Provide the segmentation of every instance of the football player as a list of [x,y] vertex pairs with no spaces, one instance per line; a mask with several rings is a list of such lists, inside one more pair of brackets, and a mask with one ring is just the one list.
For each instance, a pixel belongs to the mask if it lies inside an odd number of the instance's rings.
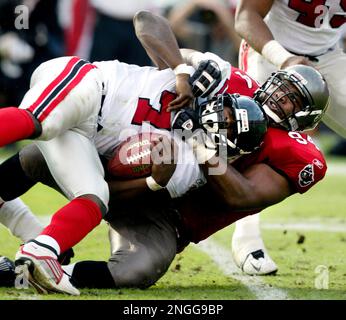
[[[263,105],[272,121],[272,125],[282,127],[278,129],[272,128],[265,136],[267,148],[256,157],[248,168],[242,168],[240,172],[228,166],[226,173],[215,177],[216,180],[211,179],[211,186],[215,185],[224,189],[226,186],[234,191],[225,193],[228,199],[222,199],[222,195],[216,196],[220,203],[221,214],[210,215],[206,211],[203,219],[203,209],[208,208],[207,204],[201,208],[201,223],[193,218],[193,212],[186,213],[185,225],[187,233],[186,241],[199,241],[244,215],[243,211],[252,212],[281,201],[292,193],[305,191],[323,177],[326,167],[323,157],[306,135],[284,131],[296,128],[310,128],[316,124],[325,110],[328,99],[328,91],[324,81],[317,71],[307,67],[302,69],[295,69],[274,75],[258,93],[257,98]],[[152,49],[162,34],[166,38],[170,31],[169,27],[165,20],[146,12],[137,15],[137,33],[146,48]],[[215,125],[211,126],[203,121],[208,113],[203,111],[199,117],[205,130],[210,130],[218,135],[219,129],[228,127],[227,123],[220,121],[224,108],[219,110],[218,106],[230,105],[230,96],[221,94],[216,98],[207,101],[200,110],[212,112]],[[223,61],[223,81],[216,81],[216,87],[212,88],[212,92],[224,92],[232,89],[232,81],[238,77],[238,81],[245,83],[248,91],[255,90],[256,83],[244,73],[235,71],[233,76],[231,66]],[[201,64],[208,69],[201,71],[192,84],[196,91],[207,92],[209,87],[204,85],[210,78],[210,63],[205,61],[209,55],[188,51],[185,56],[196,67]],[[115,146],[110,143],[118,137],[111,130],[117,130],[116,123],[112,126],[104,120],[105,127],[100,131],[99,150],[105,154]],[[147,100],[141,102],[140,107],[147,112],[133,112],[130,117],[121,109],[121,113],[126,119],[138,114],[139,120],[144,114],[149,116],[155,126],[155,121],[168,123],[164,113],[153,112]],[[152,266],[150,253],[154,250],[149,250],[139,243],[146,257],[143,264],[135,264],[125,267],[134,274],[146,277],[147,267]],[[123,195],[128,189],[133,194],[138,194],[134,191],[139,185],[139,190],[148,189],[153,191],[146,182],[147,178],[143,180],[113,184]],[[108,270],[108,276],[113,274],[112,268],[118,264],[119,253],[117,250],[110,268],[104,262],[102,271]],[[151,56],[156,62],[158,53],[165,49],[165,39],[160,40],[161,50],[151,50]],[[108,63],[105,72],[114,73],[119,64],[115,61],[114,65]],[[116,96],[109,96],[108,103],[119,106]],[[305,85],[306,79],[315,84],[311,93]],[[275,156],[288,154],[288,150],[292,156],[283,159]],[[190,115],[185,109],[180,115],[184,119]],[[119,65],[127,77],[125,64]],[[174,237],[170,237],[176,246],[177,236],[174,232]],[[192,177],[184,170],[182,176],[187,178]],[[143,272],[138,274],[138,267],[145,268]],[[117,270],[113,275],[119,282]],[[176,224],[172,230],[177,229],[184,233]],[[198,205],[197,203],[186,203],[187,206]],[[103,139],[101,132],[106,126],[108,130],[103,132]],[[158,255],[162,257],[162,251],[158,250]],[[122,129],[121,120],[117,125]],[[126,230],[132,229],[123,224]],[[169,55],[174,51],[167,49]],[[180,224],[182,220],[178,219],[176,223]],[[132,254],[126,254],[131,260]],[[267,174],[268,180],[263,179]],[[130,94],[128,89],[125,95]],[[157,102],[163,102],[160,98]]]
[[[7,227],[12,234],[17,237],[23,242],[29,241],[30,239],[34,238],[42,231],[43,227],[36,217],[24,203],[18,198],[11,201],[6,202],[0,205],[0,223]],[[6,257],[0,256],[0,287],[5,286],[13,286],[15,278],[14,270],[15,270],[13,262]]]
[[[93,139],[98,129],[99,133],[96,141],[100,154],[106,154],[112,150],[112,146],[121,140],[120,133],[124,127],[131,125],[140,127],[143,121],[149,121],[154,126],[165,129],[170,129],[172,117],[168,110],[189,105],[193,95],[188,81],[191,70],[184,63],[173,34],[162,29],[155,29],[154,25],[157,21],[162,22],[163,18],[157,16],[152,20],[143,20],[143,13],[135,18],[138,33],[150,48],[150,55],[159,61],[161,71],[152,67],[139,67],[122,63],[118,61],[100,62],[92,64],[76,57],[65,57],[52,60],[40,65],[32,75],[30,89],[25,96],[19,108],[12,107],[0,109],[0,146],[25,138],[35,138],[37,145],[40,149],[57,184],[68,198],[70,202],[53,215],[51,222],[34,241],[27,242],[20,249],[16,257],[18,266],[29,264],[32,271],[32,279],[48,291],[65,292],[71,294],[78,294],[78,290],[71,286],[57,261],[57,256],[76,244],[98,224],[107,211],[109,194],[108,186],[104,179],[104,172],[97,154]],[[8,185],[13,181],[19,181],[21,177],[12,175],[17,170],[8,170],[10,166],[21,167],[17,158],[11,161],[7,161],[1,166],[0,173],[3,185],[0,189],[1,202],[12,200],[22,192],[12,192]],[[160,44],[169,41],[169,48]],[[24,190],[27,184],[15,187]]]
[[[184,152],[182,161],[175,164],[174,159],[174,152],[163,152],[163,158],[159,153],[159,149],[152,149],[152,157],[153,165],[151,178],[158,183],[158,188],[154,188],[146,182],[148,178],[134,179],[126,182],[112,179],[107,177],[111,194],[110,211],[105,218],[115,226],[120,224],[130,233],[134,235],[142,234],[140,243],[151,252],[152,258],[145,255],[146,251],[138,250],[138,255],[129,255],[131,261],[143,261],[140,266],[145,267],[146,273],[142,270],[139,274],[133,269],[134,265],[128,270],[131,280],[124,272],[118,269],[122,266],[127,269],[126,253],[115,271],[122,274],[122,280],[124,285],[130,281],[134,283],[142,283],[142,277],[150,278],[150,283],[157,280],[168,268],[170,260],[164,259],[152,247],[152,243],[158,242],[159,238],[166,238],[168,242],[161,242],[162,246],[159,251],[170,253],[170,257],[174,258],[172,245],[176,240],[176,233],[173,238],[171,231],[178,227],[173,225],[173,219],[178,218],[173,211],[167,221],[167,214],[171,210],[170,205],[171,199],[175,199],[206,183],[206,179],[199,168],[197,160],[191,152]],[[223,108],[224,116],[217,114],[217,118],[222,119],[227,126],[228,144],[228,155],[233,156],[240,153],[246,154],[258,147],[267,128],[267,121],[259,105],[249,98],[228,95],[216,104],[220,112]],[[41,182],[63,193],[50,174],[45,160],[37,147],[32,144],[20,151],[19,155],[22,171],[26,175],[26,180],[20,181],[29,187],[29,180],[33,186],[36,182]],[[94,281],[94,286],[99,286],[108,278],[109,272],[105,274],[106,263],[98,263],[88,262],[80,264],[78,268],[93,267],[94,277],[76,281],[81,285],[86,281]],[[173,146],[166,132],[162,132],[162,139],[163,149],[168,150]],[[186,118],[186,114],[183,118],[177,117],[173,125],[181,128]],[[9,270],[0,271],[0,277],[10,276]],[[153,262],[157,265],[163,263],[160,268],[152,268]],[[203,102],[201,112],[207,108],[207,104]],[[215,104],[214,98],[208,102],[208,109],[210,104]],[[138,205],[143,208],[138,215]],[[137,211],[137,219],[131,216]],[[116,243],[112,235],[110,243]],[[116,236],[113,228],[110,234]],[[152,193],[162,189],[162,193]],[[45,292],[44,288],[39,288],[40,292]],[[116,248],[116,255],[120,254]],[[107,287],[111,286],[108,280]],[[71,271],[71,266],[66,269]],[[134,198],[137,200],[128,202]],[[133,219],[133,223],[128,222]],[[162,210],[158,210],[161,206]]]
[[[109,234],[112,254],[108,262],[98,261],[83,261],[64,267],[65,272],[71,276],[71,281],[79,288],[105,288],[134,287],[145,288],[155,283],[166,271],[177,253],[182,251],[190,242],[197,243],[241,218],[259,211],[282,200],[297,192],[304,193],[324,177],[326,165],[322,154],[307,135],[286,130],[285,125],[276,129],[273,123],[266,133],[264,140],[259,149],[249,154],[244,154],[227,166],[227,171],[220,175],[208,175],[206,169],[216,166],[221,159],[216,155],[204,164],[200,164],[205,175],[199,170],[197,160],[194,166],[190,166],[183,162],[181,166],[161,165],[152,169],[155,179],[161,183],[169,181],[165,188],[153,191],[146,183],[146,178],[139,178],[126,181],[108,181],[111,193],[110,209],[106,218],[110,225]],[[205,130],[218,134],[221,128],[226,126],[225,120],[220,113],[229,114],[224,112],[229,106],[238,103],[244,108],[246,102],[241,98],[223,94],[202,103],[199,107],[199,122]],[[44,159],[35,146],[29,146],[21,151],[23,169],[32,181],[53,182],[52,178],[41,178],[49,175]],[[260,263],[248,260],[253,268],[260,268]],[[307,124],[311,119],[304,117],[298,120]],[[246,144],[251,143],[251,139],[246,139],[242,148],[246,150]],[[181,126],[185,121],[177,121],[177,126]],[[170,148],[168,139],[162,142],[169,145],[165,148]],[[257,260],[263,259],[258,252]],[[191,187],[186,194],[186,185]],[[211,110],[206,117],[205,110]],[[264,118],[257,118],[260,123]],[[251,134],[257,134],[254,129]],[[210,119],[214,125],[210,126]],[[218,126],[216,132],[214,124]]]
[[[238,4],[236,14],[235,27],[240,36],[244,39],[240,47],[239,64],[240,68],[245,71],[253,78],[262,83],[266,80],[269,75],[276,70],[299,64],[313,66],[320,72],[327,81],[330,93],[330,106],[323,118],[323,122],[342,137],[346,138],[346,94],[344,89],[346,84],[344,73],[346,66],[346,56],[339,44],[342,34],[342,27],[346,21],[345,14],[346,7],[343,1],[319,1],[267,0],[263,1],[249,0],[241,0]],[[267,253],[260,235],[259,220],[259,215],[254,215],[236,223],[236,226],[232,241],[232,250],[234,258],[242,266],[246,258],[254,259],[252,253],[260,252],[264,256],[262,268],[258,271],[252,268],[243,270],[250,274],[267,274],[276,272],[277,266]]]

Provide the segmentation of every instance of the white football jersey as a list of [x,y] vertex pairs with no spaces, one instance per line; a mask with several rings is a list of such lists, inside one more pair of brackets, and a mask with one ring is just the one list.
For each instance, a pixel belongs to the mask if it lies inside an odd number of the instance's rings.
[[141,130],[142,122],[150,122],[154,127],[165,129],[170,129],[171,119],[171,113],[166,111],[169,102],[175,98],[175,77],[174,73],[171,69],[161,70],[161,71],[154,67],[140,67],[135,65],[131,65],[114,60],[115,61],[98,62],[94,63],[101,71],[103,76],[105,97],[99,117],[99,130],[95,141],[99,153],[107,157],[109,157],[116,146],[127,137],[135,134]]
[[188,192],[201,186],[207,183],[207,181],[192,151],[192,149],[178,138],[175,137],[175,141],[179,148],[178,159],[176,168],[174,173],[166,187],[172,198],[176,198],[182,196]]
[[[98,152],[108,158],[112,156],[114,148],[127,138],[140,132],[157,132],[170,135],[171,119],[171,113],[166,111],[169,102],[175,98],[175,74],[171,69],[159,70],[154,67],[141,67],[124,63],[115,60],[93,63],[100,69],[103,76],[105,97],[99,118],[99,130],[95,138],[95,142]],[[179,197],[191,189],[205,184],[206,180],[192,152],[185,143],[175,138],[180,150],[177,167],[167,186],[169,192],[172,198]]]
[[327,52],[329,48],[333,48],[339,41],[342,31],[342,26],[346,21],[346,2],[342,0],[310,1],[296,0],[275,0],[271,9],[264,19],[273,34],[274,38],[288,50],[298,54],[319,55]]

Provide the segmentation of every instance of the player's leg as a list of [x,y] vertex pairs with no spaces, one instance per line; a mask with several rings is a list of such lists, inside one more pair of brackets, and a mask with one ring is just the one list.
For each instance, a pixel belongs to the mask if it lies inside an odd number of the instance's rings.
[[15,278],[15,271],[14,273],[15,268],[14,264],[11,260],[6,257],[2,256],[0,256],[0,287],[12,287],[14,286]]
[[41,182],[59,191],[60,190],[50,174],[49,170],[41,153],[35,145],[31,144],[24,147],[21,151],[5,161],[0,166],[0,176],[2,177],[0,187],[0,222],[4,225],[11,231],[13,235],[19,238],[24,242],[34,238],[42,231],[43,227],[36,217],[32,213],[30,209],[18,198],[26,192],[38,182]]
[[[236,222],[235,230],[232,239],[232,254],[235,262],[242,271],[252,275],[258,275],[273,274],[277,272],[277,267],[275,263],[268,254],[261,236],[260,229],[259,214],[255,214],[246,217]],[[252,77],[259,82],[262,83],[269,77],[271,73],[275,71],[275,67],[267,61],[259,54],[250,47],[246,46],[243,40],[239,55],[239,65]]]
[[[21,195],[31,188],[35,183],[35,179],[22,167],[20,152],[5,161],[0,166],[0,176],[2,177],[0,181],[0,198],[8,201],[5,202],[1,199],[0,212],[0,222],[8,228],[12,234],[18,237],[24,242],[36,237],[42,231],[43,227],[36,217],[32,213],[30,209],[18,198],[16,197]],[[0,257],[0,287],[5,286],[14,286],[15,275],[14,268],[14,263],[9,259],[5,257]],[[26,161],[27,165],[32,164],[36,166],[40,166],[40,158],[32,158],[33,161]],[[26,149],[30,148],[30,146],[23,148]],[[26,155],[25,160],[29,160]]]
[[75,265],[63,269],[72,275],[72,281],[78,288],[82,287],[97,288],[111,288],[128,287],[145,288],[151,286],[165,273],[175,256],[177,248],[177,237],[172,218],[161,210],[157,208],[142,208],[143,209],[139,209],[135,212],[127,211],[119,213],[118,208],[116,208],[116,215],[110,223],[109,234],[112,255],[108,262],[96,261],[85,261],[76,263]]
[[[36,217],[33,214],[29,208],[18,198],[17,199],[3,203],[0,208],[0,223],[7,227],[13,235],[19,238],[24,242],[35,237],[42,231],[43,227]],[[14,264],[11,260],[6,257],[0,257],[0,287],[7,286],[14,286],[15,276],[15,271]]]
[[0,222],[10,230],[12,234],[20,239],[25,242],[38,236],[43,229],[43,225],[39,221],[37,218],[31,211],[23,202],[19,197],[13,200],[3,203],[0,209]]
[[22,195],[30,189],[36,182],[30,179],[25,172],[22,167],[19,153],[18,153],[6,160],[0,164],[0,203],[13,200]]
[[87,62],[76,57],[64,57],[51,60],[40,65],[32,75],[30,88],[24,97],[19,108],[13,107],[4,108],[0,109],[0,147],[22,139],[35,138],[46,140],[50,139],[58,135],[65,130],[78,126],[83,121],[92,115],[97,116],[100,105],[102,90],[102,85],[101,78],[98,71],[95,66]]
[[[6,226],[16,236],[26,241],[36,236],[41,232],[43,228],[37,219],[25,205],[21,201],[18,197],[27,191],[35,184],[26,174],[21,165],[19,154],[16,154],[2,163],[0,166],[0,222]],[[6,286],[13,283],[14,279],[14,266],[12,261],[5,257],[1,257],[0,268],[0,286]]]
[[21,149],[19,153],[11,157],[0,165],[0,174],[2,177],[0,187],[0,198],[7,200],[0,203],[0,223],[4,224],[11,231],[13,235],[18,237],[24,242],[34,238],[44,229],[41,224],[31,211],[18,197],[22,195],[38,182],[40,182],[56,190],[64,195],[53,178],[42,154],[35,144],[30,144]]
[[16,255],[16,265],[28,265],[31,277],[31,282],[39,288],[49,291],[54,291],[72,294],[78,294],[77,290],[69,283],[68,278],[63,272],[57,261],[57,256],[80,241],[94,228],[99,224],[107,209],[108,201],[108,186],[103,178],[104,172],[95,148],[89,139],[73,131],[68,131],[58,137],[46,142],[42,141],[37,143],[45,159],[53,177],[62,191],[71,201],[53,215],[51,222],[34,241],[26,243]]
[[320,57],[317,65],[321,73],[326,79],[330,93],[330,104],[323,118],[323,122],[342,137],[346,139],[346,90],[345,92],[346,82],[345,74],[346,66],[346,55],[341,49],[337,49]]
[[[41,153],[36,145],[32,144],[24,147],[21,151],[0,165],[1,169],[10,173],[7,177],[9,182],[16,181],[12,184],[2,180],[6,188],[6,192],[5,196],[9,197],[22,194],[37,182],[43,183],[61,192],[50,174],[49,170]],[[44,230],[42,225],[28,207],[18,197],[16,199],[4,202],[0,206],[0,222],[8,228],[14,236],[18,237],[24,242],[28,241],[36,237]],[[5,286],[14,286],[15,274],[14,263],[9,259],[5,257],[0,257],[0,287]],[[62,253],[59,257],[59,261],[63,264],[68,264],[73,253],[72,249]]]
[[[141,218],[137,216],[139,220],[137,225],[131,225],[130,220],[114,224],[113,229],[110,229],[110,236],[112,252],[112,256],[109,260],[108,265],[116,287],[129,287],[146,288],[152,285],[164,275],[176,255],[177,249],[177,236],[174,226],[166,217],[164,212],[158,212],[159,214],[150,215],[141,221]],[[134,255],[132,251],[133,245],[137,249]],[[122,254],[125,249],[125,255]]]
[[36,217],[32,213],[30,210],[18,197],[22,195],[38,182],[45,184],[60,191],[57,185],[51,175],[43,157],[37,146],[32,144],[24,147],[21,151],[5,161],[0,166],[0,174],[1,178],[0,183],[0,223],[4,224],[13,234],[18,237],[24,242],[36,237],[42,231],[43,227]]
[[252,49],[243,39],[240,46],[239,55],[239,68],[248,73],[250,76],[261,84],[265,82],[271,74],[271,73],[276,71],[277,68],[266,60],[263,56],[259,54],[253,49]]
[[277,267],[275,263],[268,254],[261,236],[260,229],[259,214],[254,214],[241,219],[236,222],[236,226],[232,238],[232,253],[234,261],[239,268],[244,272],[251,275],[260,275],[275,274],[277,271]]

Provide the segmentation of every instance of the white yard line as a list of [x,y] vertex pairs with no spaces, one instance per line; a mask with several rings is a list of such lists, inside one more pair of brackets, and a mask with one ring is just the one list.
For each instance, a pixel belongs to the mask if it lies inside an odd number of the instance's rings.
[[[335,232],[333,233],[342,232],[346,232],[346,222],[331,222],[333,223],[328,222],[318,221],[305,220],[301,220],[298,222],[279,222],[281,221],[273,222],[261,222],[261,228],[268,230],[297,230],[306,231],[329,232]],[[37,216],[43,225],[48,225],[52,216],[46,215],[44,216]],[[105,222],[102,220],[103,224]]]
[[297,230],[307,231],[330,232],[346,232],[346,223],[340,223],[338,224],[334,223],[332,224],[320,222],[306,221],[297,222],[296,223],[292,222],[286,223],[288,222],[261,222],[261,228],[271,230]]
[[[226,275],[240,282],[260,300],[279,300],[290,299],[284,290],[272,287],[262,281],[263,278],[254,276],[250,276],[243,274],[235,264],[231,256],[231,249],[226,249],[210,238],[201,242],[197,245],[194,246],[207,254],[208,254],[224,273]],[[346,223],[324,223],[322,222],[305,220],[301,222],[261,222],[261,229],[274,230],[297,230],[306,231],[329,232],[346,232]]]
[[[213,261],[217,264],[224,274],[240,282],[251,292],[255,295],[258,300],[287,300],[289,297],[286,291],[269,285],[264,282],[262,277],[250,276],[242,273],[235,264],[231,256],[231,248],[227,249],[220,245],[213,239],[209,238],[193,246],[209,255]],[[274,230],[296,230],[307,231],[330,232],[346,232],[346,225],[344,222],[330,221],[326,222],[320,221],[302,220],[299,222],[261,222],[261,229]],[[43,224],[48,224],[51,217],[47,215],[38,217]]]
[[231,256],[231,249],[226,249],[218,244],[212,239],[208,239],[201,242],[197,245],[195,247],[208,254],[224,273],[226,275],[240,282],[260,300],[285,300],[289,299],[288,295],[284,290],[272,287],[268,284],[264,283],[260,277],[242,274],[235,264]]
[[342,175],[342,176],[346,175],[346,165],[343,163],[336,163],[328,164],[328,162],[327,161],[327,166],[328,166],[326,175],[329,176],[338,176]]

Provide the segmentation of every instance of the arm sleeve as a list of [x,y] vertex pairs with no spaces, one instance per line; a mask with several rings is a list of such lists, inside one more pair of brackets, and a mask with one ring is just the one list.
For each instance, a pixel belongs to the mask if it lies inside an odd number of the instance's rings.
[[[314,144],[311,139],[305,134],[299,133],[288,133],[282,130],[281,138],[278,134],[275,140],[271,141],[272,146],[278,143],[280,138],[282,147],[280,149],[273,147],[272,148],[275,152],[271,151],[271,156],[268,164],[275,170],[285,176],[289,181],[296,192],[303,193],[307,191],[325,176],[327,165],[322,153]],[[284,135],[288,135],[288,137],[285,138]]]

